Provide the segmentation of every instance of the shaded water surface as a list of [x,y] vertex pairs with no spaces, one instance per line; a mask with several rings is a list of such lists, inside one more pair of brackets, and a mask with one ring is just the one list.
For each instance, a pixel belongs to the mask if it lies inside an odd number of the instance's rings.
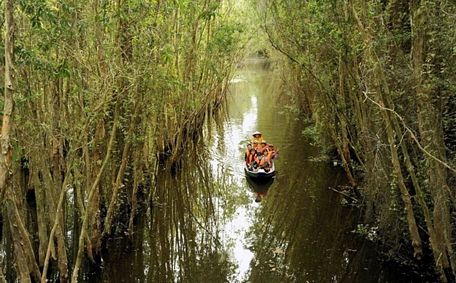
[[[86,276],[86,281],[97,282],[395,282],[400,280],[400,274],[392,274],[379,263],[372,244],[361,239],[353,233],[359,220],[359,211],[341,205],[341,196],[328,189],[344,182],[343,172],[326,162],[320,160],[320,150],[303,137],[304,124],[292,110],[286,110],[281,99],[277,99],[280,89],[280,78],[271,70],[264,67],[264,61],[252,59],[237,74],[232,83],[227,109],[227,118],[217,122],[208,122],[204,143],[206,147],[190,153],[181,170],[174,176],[167,170],[158,172],[157,184],[152,197],[153,206],[138,219],[136,232],[131,239],[121,238],[110,241],[104,255],[101,269]],[[279,148],[280,156],[276,163],[277,176],[272,182],[259,185],[246,179],[243,172],[243,153],[244,147],[252,132],[257,130],[264,132],[266,140]],[[261,198],[262,202],[254,202],[257,197]]]

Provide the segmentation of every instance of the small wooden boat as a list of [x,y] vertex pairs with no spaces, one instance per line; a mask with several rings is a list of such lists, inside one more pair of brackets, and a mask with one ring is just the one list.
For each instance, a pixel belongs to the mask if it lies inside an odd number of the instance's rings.
[[254,169],[253,170],[249,169],[247,165],[245,163],[244,166],[244,170],[247,176],[255,180],[267,180],[275,176],[275,165],[273,161],[272,160],[272,165],[270,169],[267,172],[266,170],[262,168]]

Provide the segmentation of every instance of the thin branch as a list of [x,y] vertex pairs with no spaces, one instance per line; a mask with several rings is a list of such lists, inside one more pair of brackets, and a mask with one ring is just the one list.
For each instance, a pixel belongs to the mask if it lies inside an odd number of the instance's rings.
[[223,246],[217,237],[213,235],[213,233],[206,228],[196,217],[193,213],[193,212],[190,211],[190,214],[194,220],[198,225],[199,226],[209,234],[214,240],[217,245],[221,247],[222,246]]
[[[41,276],[41,283],[46,283],[47,281],[47,273],[50,256],[51,252],[51,248],[54,236],[60,221],[60,216],[63,204],[65,194],[69,188],[68,183],[68,176],[71,175],[67,173],[71,171],[71,165],[70,166],[65,174],[65,178],[62,185],[61,192],[59,198],[58,207],[57,205],[55,220],[49,236],[49,240],[46,253],[43,270]],[[72,165],[72,160],[68,163]]]
[[329,189],[342,195],[348,198],[357,203],[359,202],[359,200],[351,196],[345,192],[344,191],[340,191],[332,187],[329,187]]
[[406,130],[417,145],[420,150],[428,156],[442,165],[453,172],[456,173],[456,169],[452,167],[445,162],[435,156],[425,149],[420,143],[415,134],[406,124],[402,116],[400,116],[397,112],[392,109],[386,107],[374,100],[368,96],[367,92],[364,91],[363,93],[366,99],[377,106],[382,110],[390,112],[398,118],[401,122],[405,130]]

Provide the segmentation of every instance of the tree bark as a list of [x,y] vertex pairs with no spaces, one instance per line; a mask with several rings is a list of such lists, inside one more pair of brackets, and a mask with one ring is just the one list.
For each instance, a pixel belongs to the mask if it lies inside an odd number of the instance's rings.
[[[51,252],[52,242],[59,225],[61,225],[61,221],[60,217],[64,199],[67,189],[68,177],[67,173],[66,176],[62,183],[62,187],[60,191],[60,194],[56,210],[54,222],[49,236],[49,240],[46,251],[41,279],[41,283],[47,283],[47,273],[50,256]],[[68,273],[60,276],[61,282],[66,282],[68,277]],[[59,256],[63,256],[60,253]],[[65,261],[66,259],[66,253],[65,255]]]
[[18,270],[17,270],[22,282],[29,282],[31,274],[36,281],[39,281],[41,274],[36,261],[30,237],[22,220],[16,203],[16,197],[10,188],[6,193],[6,208],[9,220],[10,226],[14,247],[14,252]]
[[[47,244],[49,240],[48,233],[48,224],[47,226],[48,221],[46,204],[45,189],[42,184],[42,183],[39,179],[38,174],[38,170],[32,172],[32,176],[33,180],[36,199],[37,207],[38,236],[39,242],[39,249],[38,253],[39,257],[39,262],[40,266],[43,266],[45,260],[46,254]],[[32,164],[32,166],[36,166],[37,170],[39,168],[39,164]]]
[[[115,109],[114,116],[110,138],[106,152],[105,158],[99,171],[89,191],[87,203],[91,204],[102,177],[105,168],[110,160],[113,148],[118,126],[119,114],[119,98],[117,97]],[[78,282],[79,271],[82,261],[84,250],[84,240],[86,236],[89,220],[92,215],[93,208],[89,205],[86,209],[85,212],[79,238],[78,250],[74,267],[71,280],[72,283]]]
[[391,119],[396,119],[385,109],[383,100],[387,100],[386,96],[390,93],[385,94],[383,88],[381,87],[383,83],[382,66],[373,49],[371,40],[372,36],[361,21],[355,8],[356,7],[352,7],[352,11],[363,38],[366,52],[366,60],[371,60],[374,70],[373,78],[376,82],[375,91],[380,94],[380,105],[383,109],[381,111],[382,117],[385,124],[391,155],[391,159],[396,180],[397,185],[398,185],[406,214],[410,239],[414,250],[414,255],[416,259],[421,259],[423,253],[422,250],[422,241],[418,231],[416,220],[413,209],[413,204],[411,200],[411,197],[405,184],[398,155],[395,132],[393,127],[393,123]]
[[[415,85],[415,89],[418,111],[418,123],[422,146],[439,159],[445,161],[445,145],[443,141],[443,128],[441,116],[441,109],[437,109],[442,98],[436,78],[440,75],[437,71],[436,61],[439,55],[439,48],[431,43],[437,39],[438,31],[433,19],[438,16],[437,11],[440,1],[417,0],[412,3],[412,56]],[[452,230],[449,202],[450,196],[447,181],[447,169],[435,160],[427,157],[425,167],[428,180],[427,187],[431,194],[434,203],[433,218],[433,228],[435,232],[431,242],[436,264],[440,271],[442,281],[454,282],[456,274],[456,263],[453,258],[452,237]]]
[[5,27],[6,33],[4,45],[5,45],[5,66],[4,89],[4,106],[0,141],[1,145],[0,160],[0,201],[2,201],[6,190],[10,183],[12,171],[11,164],[12,166],[12,148],[10,142],[10,132],[12,124],[12,118],[14,103],[14,97],[13,99],[14,89],[13,81],[14,73],[13,49],[14,43],[14,19],[13,15],[14,9],[14,0],[5,0]]

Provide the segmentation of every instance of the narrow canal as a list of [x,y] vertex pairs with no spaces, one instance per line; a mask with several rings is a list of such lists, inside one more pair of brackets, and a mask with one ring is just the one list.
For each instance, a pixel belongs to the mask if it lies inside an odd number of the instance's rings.
[[[250,59],[238,73],[233,80],[225,113],[216,121],[209,121],[205,130],[205,147],[195,149],[183,163],[182,169],[173,174],[166,170],[158,172],[157,186],[151,200],[152,205],[137,223],[138,229],[131,239],[125,238],[111,240],[105,250],[101,269],[86,272],[85,280],[92,282],[393,282],[400,281],[403,276],[381,264],[373,244],[361,238],[353,232],[360,220],[359,210],[341,205],[342,196],[328,189],[345,183],[343,171],[322,159],[321,150],[302,135],[306,124],[290,109],[286,109],[280,98],[281,86],[280,76],[261,59]],[[251,133],[257,130],[263,132],[267,141],[274,144],[280,150],[280,156],[276,163],[277,176],[271,183],[260,186],[246,180],[243,171],[243,151]]]

